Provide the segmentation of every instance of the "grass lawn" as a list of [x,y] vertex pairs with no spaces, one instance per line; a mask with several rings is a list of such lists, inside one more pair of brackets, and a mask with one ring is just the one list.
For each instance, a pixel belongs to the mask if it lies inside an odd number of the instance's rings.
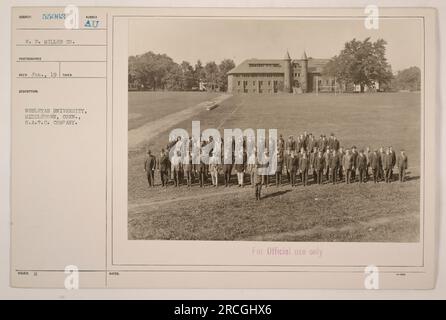
[[157,120],[165,116],[210,99],[215,98],[218,94],[214,93],[192,92],[162,92],[138,91],[136,92],[129,92],[128,102],[129,106],[129,118],[128,129],[130,130],[138,127],[147,122]]
[[[278,188],[270,186],[260,202],[254,201],[254,191],[249,187],[213,188],[209,186],[202,189],[197,186],[165,189],[158,187],[149,190],[143,170],[144,149],[129,152],[128,190],[129,206],[129,239],[263,240],[276,241],[361,241],[410,242],[419,240],[420,93],[380,93],[374,94],[317,95],[244,95],[234,96],[226,100],[217,108],[211,111],[203,110],[165,130],[146,142],[156,155],[166,143],[171,128],[178,127],[190,130],[192,120],[201,120],[201,130],[209,127],[220,128],[275,128],[286,137],[290,134],[296,135],[306,130],[316,135],[335,133],[345,148],[355,145],[359,148],[386,146],[392,145],[397,152],[404,147],[409,158],[410,181],[405,183],[379,184],[327,185],[291,188],[287,185]],[[140,93],[129,93],[129,114],[140,114],[129,118],[129,130],[177,111],[183,106],[189,106],[216,97],[206,93],[150,92]]]

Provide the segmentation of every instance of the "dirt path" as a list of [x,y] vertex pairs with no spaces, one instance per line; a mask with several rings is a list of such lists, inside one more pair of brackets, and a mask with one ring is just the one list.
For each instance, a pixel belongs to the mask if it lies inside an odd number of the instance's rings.
[[219,104],[230,97],[230,94],[223,94],[211,100],[202,102],[196,105],[168,115],[161,118],[155,121],[149,122],[137,128],[128,131],[128,151],[136,150],[141,144],[146,142],[154,138],[158,133],[179,123],[185,119],[189,118],[198,113],[206,108],[210,102],[213,102]]

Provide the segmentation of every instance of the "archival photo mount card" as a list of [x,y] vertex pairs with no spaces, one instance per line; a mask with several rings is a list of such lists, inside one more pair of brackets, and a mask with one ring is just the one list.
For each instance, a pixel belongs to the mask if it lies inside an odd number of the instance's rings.
[[11,286],[29,288],[318,288],[395,289],[427,289],[435,286],[436,262],[436,202],[435,157],[437,70],[436,17],[435,9],[374,7],[343,9],[304,8],[263,9],[158,8],[66,7],[16,7],[12,9],[11,96],[12,131],[11,184]]

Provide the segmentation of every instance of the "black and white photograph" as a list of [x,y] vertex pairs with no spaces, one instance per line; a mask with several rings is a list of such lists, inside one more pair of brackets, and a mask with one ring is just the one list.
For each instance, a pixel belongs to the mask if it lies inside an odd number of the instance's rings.
[[420,238],[420,177],[421,146],[423,27],[422,20],[414,18],[380,19],[379,24],[361,19],[153,19],[129,19],[128,97],[128,240],[211,240],[333,242],[418,242]]

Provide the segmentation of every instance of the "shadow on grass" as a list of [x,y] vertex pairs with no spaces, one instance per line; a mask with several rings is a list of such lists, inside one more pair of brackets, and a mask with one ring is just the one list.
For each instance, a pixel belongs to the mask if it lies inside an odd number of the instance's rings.
[[270,198],[282,195],[287,193],[293,190],[289,189],[287,190],[278,191],[276,192],[267,194],[262,197],[262,199]]

